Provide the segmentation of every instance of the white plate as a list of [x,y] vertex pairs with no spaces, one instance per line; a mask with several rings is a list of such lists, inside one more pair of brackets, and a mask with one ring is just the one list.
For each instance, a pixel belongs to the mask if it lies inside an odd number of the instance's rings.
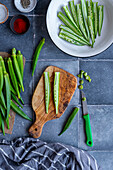
[[14,0],[14,3],[17,9],[21,12],[27,13],[32,11],[36,6],[37,2],[37,0],[30,0],[30,4],[28,8],[24,9],[21,4],[21,0]]
[[[68,4],[69,0],[52,0],[49,6],[46,17],[46,22],[48,31],[50,36],[52,40],[56,45],[56,46],[64,52],[70,55],[78,57],[90,57],[98,54],[102,52],[108,48],[113,42],[113,0],[97,0],[99,1],[99,5],[104,5],[104,22],[102,31],[102,35],[100,37],[98,36],[95,43],[94,48],[93,48],[86,46],[77,46],[69,43],[63,40],[58,37],[59,31],[59,27],[62,23],[60,19],[57,16],[58,12],[61,11],[63,6]],[[81,2],[78,0],[76,0],[76,4]],[[98,1],[96,0],[95,0],[93,1]]]
[[8,18],[9,14],[7,7],[3,4],[0,3],[0,24],[4,23]]

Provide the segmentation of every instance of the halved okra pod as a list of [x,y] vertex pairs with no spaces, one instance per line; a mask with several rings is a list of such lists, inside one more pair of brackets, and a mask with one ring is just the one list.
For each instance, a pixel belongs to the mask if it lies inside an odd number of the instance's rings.
[[16,50],[14,47],[12,50],[12,55],[11,56],[13,60],[13,63],[14,67],[17,77],[22,89],[23,92],[24,90],[23,81],[19,67],[16,57]]
[[91,16],[88,16],[88,22],[90,33],[91,38],[92,42],[92,48],[95,42],[95,34],[93,25],[93,21]]
[[78,21],[76,8],[74,4],[74,0],[70,0],[72,1],[69,1],[70,9],[74,20],[78,27],[79,27]]
[[85,26],[88,39],[89,42],[90,40],[90,34],[88,26],[88,18],[87,9],[86,0],[81,0],[82,13],[83,15],[84,20],[84,24]]
[[54,100],[56,112],[56,114],[58,114],[59,102],[59,93],[60,79],[60,72],[55,72],[54,83]]
[[3,71],[1,65],[0,68],[0,96],[1,94],[1,90],[2,92],[4,82],[3,75]]
[[45,86],[45,99],[46,109],[46,113],[48,113],[49,106],[50,100],[50,83],[49,72],[44,72]]
[[75,22],[68,8],[68,6],[64,6],[63,8],[65,12],[65,14],[66,14],[68,18],[72,23],[76,29],[77,30],[77,34],[83,35],[82,34],[79,28]]
[[101,34],[103,24],[104,12],[104,6],[102,5],[103,6],[98,6],[98,20],[99,24],[98,29],[99,37]]
[[88,40],[88,35],[87,37],[86,29],[84,23],[84,21],[82,13],[81,4],[77,4],[76,7],[77,5],[77,14],[78,18],[79,26],[85,38]]
[[81,33],[79,33],[77,29],[76,30],[76,26],[75,28],[74,26],[70,20],[61,12],[60,13],[59,11],[58,16],[62,22],[76,33],[76,34],[81,35],[83,34]]
[[95,39],[97,37],[98,27],[98,2],[93,2],[93,6],[94,16],[94,27],[95,35]]
[[[87,2],[87,6],[88,16],[90,16],[92,18],[93,26],[94,27],[94,17],[93,4],[92,0],[88,1]],[[93,29],[94,29],[95,28],[93,28]]]
[[22,56],[21,51],[18,51],[17,54],[17,60],[21,74],[23,80],[23,69],[24,71],[23,64],[23,54]]
[[18,96],[18,98],[20,98],[20,94],[17,80],[13,67],[12,61],[10,57],[7,62],[8,64],[8,68],[11,80],[14,87]]
[[9,77],[8,73],[5,72],[4,74],[5,86],[6,99],[7,111],[6,119],[8,119],[10,110],[10,105],[11,101],[10,103],[11,99],[11,92],[10,88]]

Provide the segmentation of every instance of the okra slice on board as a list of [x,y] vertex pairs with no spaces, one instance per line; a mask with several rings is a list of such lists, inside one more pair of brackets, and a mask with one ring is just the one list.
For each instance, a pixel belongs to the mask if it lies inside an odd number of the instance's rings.
[[2,92],[4,82],[3,75],[3,71],[1,65],[0,68],[0,96],[1,94],[1,90]]
[[74,4],[74,0],[70,0],[72,1],[69,1],[69,4],[72,15],[74,20],[78,27],[79,27],[78,21],[76,8]]
[[18,82],[14,71],[12,61],[10,57],[7,62],[8,64],[8,68],[10,76],[13,86],[14,87],[17,94],[18,94],[18,98],[20,98],[20,94],[18,84]]
[[46,109],[46,113],[48,113],[49,106],[50,100],[50,83],[49,72],[44,72],[45,88],[45,99]]
[[90,40],[90,34],[88,26],[88,20],[87,7],[86,0],[81,0],[82,14],[83,14],[84,22],[87,34],[88,40],[89,42]]
[[86,45],[88,44],[86,42],[82,40],[78,37],[62,29],[61,29],[60,33],[62,33],[64,35],[69,36],[67,37],[71,38],[79,43]]
[[62,25],[61,24],[59,28],[64,30],[76,36],[85,42],[86,44],[91,45],[89,42],[90,41],[88,41],[82,36],[80,36],[78,35],[69,28],[66,26]]
[[16,56],[16,50],[14,47],[12,50],[12,55],[11,56],[13,60],[13,63],[16,74],[18,80],[22,88],[22,91],[24,91],[23,81],[19,67]]
[[75,22],[68,8],[68,6],[64,6],[63,8],[65,12],[65,14],[66,14],[68,18],[72,23],[76,29],[78,33],[82,35],[82,34],[79,28]]
[[83,34],[79,33],[77,29],[76,30],[76,26],[75,28],[74,26],[70,20],[61,12],[59,12],[58,15],[59,19],[67,26],[71,29],[78,35],[82,35]]
[[56,114],[58,114],[59,100],[59,93],[60,79],[60,72],[55,72],[54,83],[54,100],[56,112]]
[[102,5],[100,6],[98,6],[98,23],[99,21],[98,31],[99,37],[101,34],[103,24],[104,14],[104,6]]
[[71,38],[70,38],[67,36],[61,33],[59,33],[59,37],[68,42],[78,46],[84,46],[84,44],[79,43]]
[[88,16],[88,22],[90,33],[91,38],[92,42],[92,48],[95,42],[95,34],[93,25],[93,21],[91,16]]
[[23,54],[22,56],[21,51],[18,51],[17,54],[17,60],[21,74],[23,80],[23,73],[24,69],[23,64]]
[[9,116],[10,106],[11,101],[10,103],[11,99],[11,93],[10,88],[9,77],[8,73],[5,72],[4,74],[5,86],[6,99],[7,111],[6,120]]
[[94,27],[95,35],[95,39],[97,37],[98,27],[98,2],[93,2],[93,6],[94,16]]
[[85,38],[88,40],[88,35],[87,37],[86,29],[84,24],[84,20],[82,15],[81,4],[77,4],[76,7],[77,5],[77,14],[78,18],[79,26]]

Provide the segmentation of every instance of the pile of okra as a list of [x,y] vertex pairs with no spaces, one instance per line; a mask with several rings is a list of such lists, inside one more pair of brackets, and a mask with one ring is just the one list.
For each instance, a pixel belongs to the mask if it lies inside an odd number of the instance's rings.
[[[28,120],[32,120],[16,105],[19,105],[22,109],[23,107],[20,103],[24,104],[24,102],[20,94],[21,90],[24,91],[23,80],[23,73],[24,69],[23,64],[23,56],[19,50],[17,54],[16,55],[16,50],[17,49],[13,48],[11,57],[6,58],[2,58],[2,56],[0,56],[0,130],[1,128],[4,135],[5,135],[4,123],[6,122],[7,128],[10,129],[9,124],[10,113],[10,109],[14,110],[14,112],[18,114],[24,118]],[[21,103],[20,102],[21,100]]]
[[74,4],[74,0],[70,0],[69,3],[70,11],[68,7],[69,6],[64,6],[63,9],[65,13],[65,15],[61,12],[58,13],[58,16],[60,19],[65,25],[60,25],[60,30],[59,37],[69,42],[78,46],[82,46],[87,45],[92,47],[93,48],[97,34],[97,32],[100,37],[101,33],[103,24],[104,12],[104,6],[102,5],[98,5],[98,2],[92,2],[92,0],[87,1],[85,0],[81,0],[81,4]]

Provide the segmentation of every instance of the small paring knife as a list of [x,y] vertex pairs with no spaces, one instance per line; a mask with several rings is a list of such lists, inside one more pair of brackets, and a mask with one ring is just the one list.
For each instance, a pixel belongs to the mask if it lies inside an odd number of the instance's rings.
[[[83,117],[85,121],[85,125],[86,139],[87,137],[86,144],[91,147],[93,146],[92,132],[91,129],[90,119],[87,108],[87,101],[85,100],[84,102],[82,99],[82,105]],[[85,98],[85,95],[83,91],[81,91],[82,98]]]

